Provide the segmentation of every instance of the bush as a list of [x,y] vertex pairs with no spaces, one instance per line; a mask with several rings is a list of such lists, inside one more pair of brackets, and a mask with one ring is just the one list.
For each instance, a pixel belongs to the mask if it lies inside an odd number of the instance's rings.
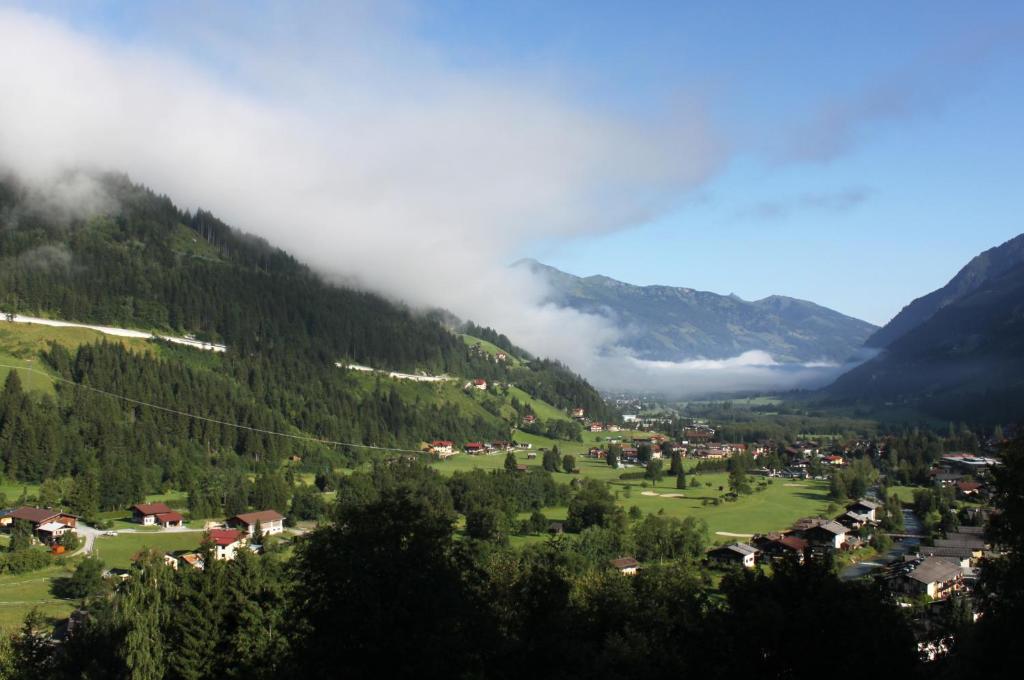
[[32,548],[21,550],[0,555],[0,571],[16,574],[22,574],[41,569],[52,564],[53,558],[49,551]]
[[58,544],[64,547],[67,552],[72,552],[78,549],[81,545],[81,540],[76,532],[65,532],[58,540]]

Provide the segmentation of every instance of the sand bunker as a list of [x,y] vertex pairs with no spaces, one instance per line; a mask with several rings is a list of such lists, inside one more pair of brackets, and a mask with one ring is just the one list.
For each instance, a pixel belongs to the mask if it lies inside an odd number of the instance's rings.
[[750,537],[754,534],[746,533],[738,533],[717,531],[715,535],[719,535],[729,537],[741,537],[745,538]]

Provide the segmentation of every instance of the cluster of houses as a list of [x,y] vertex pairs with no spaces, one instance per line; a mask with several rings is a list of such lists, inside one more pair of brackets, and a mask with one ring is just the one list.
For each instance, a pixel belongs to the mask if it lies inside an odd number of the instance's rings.
[[961,526],[957,531],[947,533],[945,538],[935,539],[932,545],[918,545],[917,554],[906,554],[903,561],[890,565],[882,571],[880,578],[895,592],[912,595],[926,595],[933,600],[943,600],[956,593],[970,590],[977,577],[977,568],[981,559],[990,548],[983,535],[983,528],[979,526]]
[[[767,451],[765,445],[759,444],[750,445],[739,443],[707,443],[695,444],[687,442],[670,442],[665,435],[652,434],[644,437],[634,437],[631,441],[621,443],[620,461],[626,464],[635,464],[639,462],[639,449],[643,446],[649,447],[652,459],[668,458],[677,453],[683,458],[692,458],[704,460],[721,460],[749,451],[756,459]],[[605,461],[608,453],[607,447],[593,447],[587,452],[589,457]],[[609,443],[614,444],[621,442],[621,438],[610,439]]]
[[[213,545],[215,559],[232,560],[240,548],[246,545],[259,524],[263,535],[273,535],[282,533],[284,529],[284,516],[272,509],[240,514],[226,520],[223,526],[209,529],[207,533]],[[35,537],[44,545],[55,545],[64,534],[77,532],[78,517],[68,513],[47,508],[24,506],[0,512],[0,527],[9,532],[16,521],[23,521],[29,524]],[[184,528],[184,516],[163,503],[134,504],[130,509],[133,520],[143,526],[157,526],[167,529]],[[165,555],[165,560],[175,568],[182,564],[202,569],[202,558],[197,552],[190,551]]]
[[958,499],[985,503],[991,496],[991,489],[988,482],[990,469],[1001,464],[997,459],[966,453],[950,453],[943,456],[939,462],[928,472],[932,482],[947,487],[954,487]]
[[33,535],[42,543],[46,545],[55,545],[64,534],[77,532],[78,516],[52,509],[24,506],[0,512],[0,528],[10,531],[15,521],[21,520],[31,525]]
[[469,351],[477,356],[485,359],[492,360],[497,363],[504,363],[508,361],[509,357],[508,353],[502,350],[499,350],[493,354],[489,353],[482,345],[479,341],[469,347]]
[[714,548],[707,554],[708,562],[724,566],[738,566],[751,569],[761,560],[792,559],[802,563],[806,557],[825,554],[840,550],[852,550],[862,545],[862,539],[854,533],[864,526],[875,526],[880,522],[878,513],[882,504],[866,499],[860,499],[848,505],[843,513],[836,519],[817,517],[799,519],[789,531],[754,535],[749,543],[734,543]]
[[462,446],[461,450],[457,448],[454,442],[450,440],[434,440],[425,448],[429,453],[438,458],[444,460],[461,452],[472,455],[483,455],[507,452],[515,450],[532,448],[531,444],[517,444],[511,441],[497,440],[489,442],[467,442]]
[[[217,560],[233,560],[241,549],[248,549],[254,552],[259,552],[263,546],[253,543],[252,539],[258,525],[264,536],[280,534],[284,529],[284,516],[273,510],[265,510],[240,514],[226,520],[223,526],[206,529],[206,536],[211,546],[211,556]],[[178,551],[165,553],[164,562],[175,569],[182,567],[201,569],[205,567],[203,555],[195,551]]]

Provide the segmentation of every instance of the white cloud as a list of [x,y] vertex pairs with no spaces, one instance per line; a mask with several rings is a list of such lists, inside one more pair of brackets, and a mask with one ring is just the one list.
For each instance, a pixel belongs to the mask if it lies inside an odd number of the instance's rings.
[[[0,164],[37,183],[50,182],[71,167],[122,171],[187,207],[207,207],[229,223],[271,240],[328,276],[360,284],[417,306],[443,306],[462,316],[499,329],[532,351],[559,358],[603,386],[633,385],[656,376],[708,376],[707,384],[754,372],[757,385],[775,368],[769,358],[745,355],[732,362],[690,362],[677,366],[649,365],[627,356],[615,345],[620,333],[606,319],[545,304],[544,282],[504,265],[534,239],[578,236],[627,227],[672,207],[720,167],[724,146],[698,107],[665,114],[659,123],[603,113],[574,98],[564,76],[471,72],[448,66],[433,49],[409,36],[406,17],[363,10],[289,16],[284,30],[265,31],[273,22],[245,21],[235,25],[220,13],[190,34],[181,15],[168,23],[182,49],[103,40],[23,10],[0,9]],[[190,46],[205,55],[200,63],[187,55]]]

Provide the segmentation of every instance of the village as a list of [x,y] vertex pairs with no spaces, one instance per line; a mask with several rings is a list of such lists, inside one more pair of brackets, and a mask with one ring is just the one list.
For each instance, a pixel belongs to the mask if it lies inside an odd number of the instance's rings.
[[[98,554],[97,541],[133,537],[139,534],[153,546],[161,543],[160,533],[186,537],[184,541],[194,543],[195,549],[170,550],[162,553],[162,560],[173,569],[184,567],[202,569],[206,559],[231,560],[243,549],[258,554],[263,551],[265,539],[282,535],[285,531],[285,516],[273,509],[242,513],[221,521],[204,521],[202,528],[188,528],[185,515],[162,502],[135,504],[126,510],[132,523],[137,524],[139,529],[103,530],[84,524],[81,518],[66,512],[43,507],[23,506],[0,511],[0,528],[12,539],[16,534],[26,538],[32,543],[47,548],[56,556],[88,556]],[[103,574],[108,578],[126,578],[129,571],[124,566],[113,566]],[[131,561],[138,559],[144,551],[131,555]]]
[[[771,569],[783,561],[817,560],[837,564],[842,580],[871,579],[884,588],[896,602],[910,610],[922,658],[937,658],[948,652],[953,642],[934,621],[948,619],[951,607],[962,607],[974,597],[984,561],[1000,553],[984,536],[984,526],[990,514],[991,470],[1000,464],[993,454],[951,451],[940,456],[920,483],[907,485],[879,476],[877,470],[890,458],[893,442],[884,436],[841,442],[833,438],[743,442],[724,441],[714,425],[695,421],[684,427],[676,439],[655,431],[641,432],[627,428],[642,426],[655,430],[666,421],[625,416],[621,425],[591,421],[579,407],[567,413],[592,436],[590,445],[560,445],[561,450],[578,452],[580,459],[569,472],[583,476],[596,474],[623,492],[615,491],[624,507],[631,502],[628,484],[652,485],[641,493],[641,500],[684,500],[687,491],[706,496],[707,488],[696,480],[734,469],[740,460],[745,461],[744,473],[763,491],[771,480],[805,491],[817,487],[829,502],[820,514],[794,517],[790,525],[767,531],[748,530],[742,540],[727,540],[744,532],[716,531],[717,543],[706,552],[704,564],[714,571]],[[425,450],[439,463],[460,455],[478,457],[505,453],[527,461],[516,463],[515,471],[526,474],[547,449],[513,439],[506,441],[466,442],[460,446],[450,440],[432,441]],[[691,479],[689,484],[678,486],[680,493],[656,493],[650,470],[670,467]],[[717,497],[701,501],[710,511],[743,501],[736,489],[719,486]],[[631,577],[644,570],[644,563],[629,553],[610,560],[609,567]],[[836,480],[850,479],[860,495],[842,502],[849,490],[836,492]],[[554,521],[548,531],[555,536],[564,532],[563,521]],[[621,480],[599,471],[622,470]],[[532,424],[536,417],[527,415],[522,424]]]

